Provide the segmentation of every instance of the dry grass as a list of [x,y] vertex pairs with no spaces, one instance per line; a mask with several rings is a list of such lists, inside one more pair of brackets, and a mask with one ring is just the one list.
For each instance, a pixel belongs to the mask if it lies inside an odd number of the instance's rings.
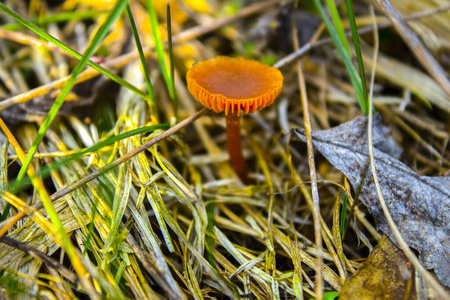
[[[174,111],[151,40],[149,20],[143,4],[131,0],[131,7],[144,47],[161,122],[178,123],[169,129],[143,133],[119,140],[51,171],[42,183],[79,260],[69,257],[57,228],[42,205],[35,184],[12,194],[10,185],[20,169],[20,151],[29,149],[53,101],[66,81],[77,61],[25,29],[15,31],[0,27],[0,115],[4,122],[0,160],[1,210],[9,202],[12,206],[8,218],[0,224],[0,297],[97,298],[192,298],[255,297],[259,299],[321,298],[323,292],[340,291],[347,278],[359,269],[381,236],[364,206],[356,206],[343,240],[341,240],[343,194],[356,195],[345,178],[322,157],[301,144],[289,145],[289,129],[308,126],[313,130],[328,129],[362,114],[345,69],[317,15],[303,8],[296,9],[285,1],[218,1],[172,1],[174,79],[178,102],[179,119],[175,120]],[[448,150],[450,99],[443,86],[446,80],[437,77],[427,63],[417,59],[378,11],[380,28],[380,46],[377,64],[372,60],[373,42],[371,31],[362,36],[362,51],[367,70],[376,69],[373,102],[404,152],[401,159],[421,175],[449,175],[450,155]],[[238,180],[229,163],[226,148],[224,116],[203,110],[187,91],[184,75],[193,62],[216,55],[240,55],[274,64],[282,70],[285,80],[282,93],[270,108],[243,118],[244,151],[251,171],[251,185],[245,186]],[[45,136],[31,165],[36,172],[112,136],[158,123],[149,113],[147,102],[133,92],[98,75],[98,71],[88,67],[81,75]],[[450,53],[450,12],[435,11],[439,1],[425,0],[417,1],[399,0],[394,3],[401,15],[415,17],[410,23],[443,70],[448,70]],[[116,24],[95,55],[104,59],[103,67],[145,92],[146,83],[125,15]],[[43,24],[48,32],[82,53],[105,14],[100,13],[82,21],[78,15],[64,22]],[[6,1],[6,5],[28,20],[45,12],[46,2]],[[109,9],[80,1],[68,1],[50,8],[51,13]],[[366,4],[357,2],[355,7],[357,25],[371,25],[370,12]],[[154,1],[165,40],[165,1]],[[291,41],[293,25],[298,30],[300,41],[297,52]],[[349,196],[345,216],[349,216],[355,199]],[[6,15],[0,14],[3,23],[12,22]],[[292,11],[293,22],[286,16]]]

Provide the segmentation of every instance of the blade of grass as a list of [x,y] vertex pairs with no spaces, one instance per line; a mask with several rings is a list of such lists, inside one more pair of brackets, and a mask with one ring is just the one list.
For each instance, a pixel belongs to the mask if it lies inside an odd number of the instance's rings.
[[[335,254],[338,259],[334,258],[336,267],[338,267],[341,282],[345,283],[349,270],[352,274],[354,271],[350,263],[345,256],[343,248],[341,229],[342,227],[342,214],[347,212],[346,211],[342,212],[341,201],[343,192],[345,196],[347,191],[344,191],[342,185],[335,200],[333,212],[331,234],[330,238],[332,245],[329,249],[333,248],[336,249]],[[330,253],[333,257],[333,250],[329,250]]]
[[20,250],[26,253],[31,256],[36,257],[47,265],[47,266],[52,268],[69,280],[74,283],[78,280],[77,276],[70,270],[53,258],[45,253],[36,248],[29,245],[20,241],[6,236],[0,237],[0,242]]
[[353,5],[353,1],[351,0],[346,0],[347,2],[347,8],[350,24],[352,35],[353,42],[357,59],[359,68],[362,87],[364,96],[365,96],[366,101],[367,103],[367,91],[366,84],[364,67],[360,44],[359,39],[359,37],[355,20]]
[[337,33],[345,49],[351,58],[351,54],[349,46],[347,40],[346,36],[340,16],[335,3],[334,0],[326,0],[327,6],[330,12],[331,17],[333,24],[335,27]]
[[66,95],[70,92],[75,82],[77,77],[83,70],[89,58],[106,35],[111,26],[120,15],[128,2],[127,0],[118,0],[106,19],[104,24],[101,26],[86,50],[86,52],[77,64],[74,69],[66,84],[52,106],[48,114],[40,128],[36,137],[20,170],[15,184],[12,191],[15,193],[26,173],[35,153],[36,153],[38,146],[44,137],[47,130],[56,116],[65,99]]
[[346,218],[347,202],[347,194],[345,193],[344,192],[343,201],[341,212],[340,228],[340,232],[341,240],[343,239],[344,235],[345,226],[346,222]]
[[94,232],[95,222],[95,218],[97,213],[98,201],[98,200],[95,196],[94,201],[94,205],[92,208],[91,223],[89,224],[88,231],[89,229],[88,234],[86,238],[86,241],[84,245],[83,254],[82,252],[83,257],[85,257],[88,249],[89,249],[92,236]]
[[113,213],[111,222],[109,225],[109,229],[108,236],[103,247],[103,260],[101,263],[103,269],[109,261],[110,255],[117,255],[113,249],[119,249],[120,243],[123,241],[118,237],[120,234],[120,232],[118,233],[126,207],[128,202],[131,189],[131,173],[127,169],[127,164],[120,165],[119,173],[117,179],[117,183],[114,195],[113,205],[112,210]]
[[[48,177],[50,175],[51,171],[56,170],[65,165],[89,153],[93,153],[100,149],[113,144],[121,140],[140,134],[157,130],[167,129],[170,128],[170,124],[167,123],[157,124],[158,125],[147,126],[125,132],[121,134],[111,137],[103,141],[98,142],[98,143],[91,147],[84,149],[77,153],[63,160],[56,162],[49,166],[38,172],[38,176],[43,179]],[[31,182],[26,180],[28,179],[24,179],[20,185],[19,190],[27,186]]]
[[177,121],[178,119],[178,101],[177,96],[175,91],[174,76],[174,66],[173,57],[172,36],[171,15],[170,5],[170,1],[168,1],[167,6],[167,25],[168,45],[168,49],[170,68],[170,73],[171,85],[173,89],[173,97],[174,114]]
[[175,103],[175,94],[174,87],[171,80],[168,67],[164,57],[164,47],[162,39],[160,33],[158,29],[159,24],[157,15],[154,7],[153,0],[146,0],[147,8],[148,13],[151,25],[151,28],[155,46],[155,48],[162,73],[168,89],[170,97],[173,103],[174,107],[174,113],[176,108]]
[[[44,186],[42,181],[37,176],[34,167],[29,165],[26,170],[39,197],[47,212],[53,226],[53,234],[55,235],[55,239],[65,250],[71,262],[73,267],[79,278],[82,285],[93,299],[100,299],[91,282],[87,279],[86,275],[87,271],[71,242],[69,237],[66,232],[47,191]],[[0,126],[14,150],[23,164],[26,159],[25,154],[14,136],[0,117]]]
[[216,264],[214,254],[214,244],[213,231],[215,224],[215,211],[216,205],[214,201],[213,201],[206,203],[207,223],[206,232],[206,236],[205,238],[206,242],[205,247],[206,245],[206,257],[215,273],[218,273],[217,265]]
[[350,77],[351,81],[356,93],[357,99],[363,113],[367,115],[368,112],[367,97],[365,97],[362,87],[361,79],[352,63],[351,58],[345,49],[345,47],[342,43],[336,30],[326,15],[323,7],[319,0],[314,0],[317,8],[327,28],[346,67]]
[[[142,237],[140,244],[141,246],[136,248],[136,254],[147,269],[146,264],[147,260],[141,260],[139,252],[140,247],[145,247],[146,251],[156,258],[152,262],[153,268],[158,268],[157,276],[162,279],[158,282],[164,290],[167,286],[170,292],[177,295],[176,297],[168,296],[172,299],[185,299],[184,295],[173,277],[169,269],[170,260],[166,261],[160,247],[160,242],[156,239],[156,234],[153,230],[149,216],[147,215],[147,211],[142,202],[148,191],[148,187],[147,184],[142,184],[142,188],[140,192],[140,201],[136,203],[139,206],[135,207],[132,201],[128,203],[127,210],[133,218],[134,222],[134,226]],[[130,245],[133,245],[132,239],[130,239],[131,235],[127,235],[127,240]],[[151,275],[154,276],[150,270],[148,270]]]
[[[360,72],[360,76],[365,103],[367,103],[367,93],[364,68],[360,45],[359,42],[359,36],[357,32],[356,24],[354,15],[353,2],[352,0],[347,0],[347,8],[351,29],[353,42]],[[344,47],[350,58],[352,57],[350,50],[347,40],[345,31],[344,31],[342,22],[336,7],[334,0],[327,0],[327,5],[329,10],[331,14],[331,18],[336,31]]]
[[8,147],[9,145],[7,141],[4,141],[1,146],[0,153],[0,188],[5,190],[8,189],[9,184],[8,179]]
[[139,36],[131,9],[130,5],[128,4],[126,9],[129,20],[134,38],[141,62],[142,68],[143,68],[144,76],[147,88],[150,98],[147,102],[150,109],[151,116],[159,123],[159,115],[154,94],[153,89],[151,82],[150,76],[142,46]]
[[[56,14],[51,14],[44,17],[35,18],[28,21],[34,23],[38,23],[42,25],[53,23],[59,23],[69,21],[91,19],[107,13],[107,10],[90,10],[88,11],[69,11],[63,12]],[[0,28],[13,31],[23,29],[21,28],[27,27],[20,23],[11,23],[0,26]]]
[[78,181],[65,188],[58,191],[51,196],[53,201],[69,193],[78,188],[84,184],[94,179],[108,171],[112,169],[136,155],[145,150],[178,131],[199,118],[210,110],[208,108],[204,108],[193,115],[185,119],[169,129],[163,133],[150,140],[138,147],[132,150],[126,154],[120,157],[108,165],[101,168],[94,172],[87,175]]
[[[24,26],[29,29],[33,31],[37,34],[43,39],[47,40],[80,61],[84,56],[69,47],[57,39],[50,35],[34,24],[23,18],[19,15],[4,5],[5,4],[0,3],[0,10],[4,12]],[[87,60],[86,64],[117,83],[126,88],[130,90],[142,98],[147,101],[148,99],[148,95],[144,93],[139,89],[130,83],[95,63],[90,60]]]

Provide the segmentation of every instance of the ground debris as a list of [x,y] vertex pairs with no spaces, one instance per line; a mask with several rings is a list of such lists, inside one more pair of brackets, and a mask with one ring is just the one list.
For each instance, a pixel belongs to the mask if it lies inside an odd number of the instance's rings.
[[347,280],[342,289],[339,299],[409,299],[415,299],[417,298],[412,287],[414,279],[412,277],[411,264],[401,250],[400,251],[385,234],[366,261],[363,267],[352,277]]
[[[384,197],[391,214],[403,237],[409,246],[419,251],[421,261],[425,268],[434,270],[440,281],[450,288],[450,255],[449,251],[450,237],[450,177],[438,177],[420,176],[396,158],[399,152],[391,138],[385,138],[386,129],[381,125],[381,116],[376,116],[374,120],[373,131],[374,156],[378,179]],[[314,148],[318,150],[338,169],[350,180],[355,190],[361,185],[361,191],[359,197],[374,217],[379,230],[387,234],[394,240],[392,233],[381,209],[369,165],[369,156],[367,140],[367,117],[358,117],[351,121],[329,130],[317,131],[312,134]],[[295,141],[306,141],[303,129],[293,129],[291,133],[291,139]]]

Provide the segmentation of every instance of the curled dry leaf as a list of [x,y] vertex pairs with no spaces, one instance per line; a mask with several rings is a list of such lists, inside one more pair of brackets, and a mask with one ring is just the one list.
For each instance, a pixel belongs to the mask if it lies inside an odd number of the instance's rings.
[[[396,158],[399,152],[392,138],[386,138],[387,129],[381,125],[381,118],[378,114],[374,119],[373,128],[373,134],[374,156],[378,179],[384,199],[395,222],[408,245],[420,252],[420,260],[426,269],[433,269],[441,282],[450,288],[450,222],[450,177],[436,177],[420,176]],[[395,240],[380,205],[373,179],[369,166],[369,154],[367,140],[367,117],[358,117],[351,121],[329,130],[312,132],[313,146],[318,150],[338,169],[350,180],[355,190],[362,184],[360,198],[374,217],[377,224],[377,228]],[[291,134],[291,140],[304,142],[306,138],[303,129],[292,129]]]
[[345,282],[338,300],[351,299],[415,299],[414,291],[411,288],[412,275],[411,268],[411,264],[401,250],[394,245],[387,236],[383,236],[364,264],[353,277],[350,278]]

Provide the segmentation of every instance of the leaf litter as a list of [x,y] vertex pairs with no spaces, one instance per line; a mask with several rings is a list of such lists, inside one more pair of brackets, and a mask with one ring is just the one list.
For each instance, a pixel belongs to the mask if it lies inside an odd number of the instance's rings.
[[[439,177],[421,176],[412,170],[398,159],[402,149],[396,146],[392,137],[387,137],[388,128],[383,126],[381,115],[374,117],[373,130],[374,155],[377,173],[381,189],[392,217],[408,245],[420,252],[420,260],[426,269],[434,269],[439,280],[446,286],[450,287],[450,229],[450,177]],[[378,199],[372,175],[369,169],[369,150],[367,142],[367,117],[358,117],[346,123],[328,130],[316,131],[312,133],[313,145],[327,160],[348,178],[356,191],[360,189],[359,199],[363,202],[373,216],[379,230],[385,233],[395,242],[393,235],[385,218]],[[304,129],[292,129],[291,134],[291,141],[306,141]]]
[[[302,61],[311,98],[312,128],[329,128],[329,124],[345,122],[357,112],[354,93],[343,75],[345,69],[334,57],[330,39],[322,31],[318,14],[303,7],[283,6],[279,0],[245,1],[230,12],[225,6],[214,7],[214,2],[237,2],[233,1],[211,1],[203,5],[209,12],[186,8],[204,1],[171,1],[175,65],[174,77],[179,103],[180,120],[189,124],[180,136],[171,129],[155,135],[169,137],[144,153],[133,152],[154,135],[141,135],[118,139],[122,134],[154,125],[147,103],[146,84],[127,22],[117,24],[98,53],[109,78],[107,84],[98,86],[103,79],[93,79],[99,72],[88,67],[80,76],[80,85],[72,90],[40,147],[39,156],[33,163],[37,170],[57,162],[108,137],[118,138],[114,144],[83,156],[53,172],[45,183],[50,191],[57,191],[52,200],[75,249],[84,255],[84,264],[102,297],[111,299],[184,298],[191,299],[233,297],[251,298],[300,299],[321,296],[320,286],[313,284],[317,279],[325,281],[324,299],[335,297],[359,269],[379,235],[357,206],[354,213],[365,229],[351,225],[345,242],[341,241],[341,230],[347,214],[341,215],[341,193],[329,186],[320,190],[324,251],[323,277],[316,261],[319,252],[312,242],[310,192],[304,184],[298,193],[282,193],[293,185],[309,178],[302,163],[295,169],[279,135],[278,124],[285,131],[300,126],[305,105],[298,105],[298,86],[291,64],[300,54],[291,53],[291,20],[298,28],[302,53],[311,52]],[[223,116],[205,116],[191,124],[198,108],[187,90],[184,78],[187,69],[195,62],[216,55],[236,55],[254,58],[280,67],[287,78],[278,112],[267,110],[247,118],[246,135],[255,138],[246,147],[247,159],[252,163],[254,185],[245,188],[237,184],[223,148]],[[26,152],[36,135],[37,127],[65,82],[75,62],[44,43],[35,52],[35,35],[28,31],[21,43],[0,40],[2,63],[0,94],[0,110],[15,109],[2,114],[17,138]],[[418,128],[428,133],[420,145],[444,154],[448,138],[445,115],[436,115],[437,111],[448,112],[448,100],[432,77],[424,73],[401,51],[385,51],[386,59],[376,61],[385,68],[376,72],[375,107],[402,129],[400,117],[409,122],[412,128],[403,138],[414,137]],[[33,296],[50,295],[71,299],[91,297],[95,300],[96,294],[66,281],[61,273],[43,260],[24,254],[20,248],[8,246],[0,244],[1,261],[0,297],[13,296],[11,288],[32,291]],[[50,237],[59,235],[48,229],[50,224],[34,189],[28,189],[0,200],[0,209],[7,202],[13,206],[8,223],[0,223],[0,233],[52,256],[71,269],[66,252]],[[81,18],[80,14],[98,12],[99,1],[73,1],[71,6],[42,7],[39,24],[48,24],[49,33],[67,42],[77,51],[83,52],[101,22],[97,17]],[[142,1],[129,1],[143,43],[161,119],[169,121],[174,115],[158,61],[153,52],[149,17]],[[432,53],[443,56],[448,49],[450,14],[431,0],[414,1],[398,0],[395,4],[404,16],[412,19],[416,12],[429,17],[413,22],[430,28],[421,38],[436,36],[441,42]],[[0,162],[0,183],[8,191],[8,180],[17,173],[17,156],[7,142],[0,140],[3,146]],[[166,39],[166,2],[155,2],[162,36]],[[410,151],[419,164],[426,163],[425,174],[441,171],[435,161]],[[19,14],[32,20],[35,12],[26,9],[28,1],[7,1]],[[327,163],[317,167],[319,178],[334,181],[342,175],[329,171]],[[78,14],[68,22],[54,22],[45,16],[48,12],[65,15],[65,11]],[[357,21],[368,20],[365,6],[359,6]],[[370,67],[371,42],[369,38],[365,63]],[[260,32],[265,28],[264,36],[253,37],[248,32],[255,28]],[[34,208],[40,211],[32,217],[18,218]],[[214,263],[205,260],[207,251],[214,254]],[[293,158],[303,160],[303,154],[293,151]],[[355,233],[365,245],[356,245]],[[421,109],[425,103],[437,110]],[[448,156],[442,160],[444,166],[449,167]],[[111,162],[123,165],[113,169]],[[389,44],[390,49],[403,48]],[[417,76],[406,76],[415,70]],[[354,200],[347,197],[350,207]],[[99,172],[111,166],[107,173]],[[329,227],[331,214],[334,223]]]
[[414,291],[411,288],[411,278],[412,280],[411,264],[403,252],[394,245],[386,235],[384,235],[367,259],[363,267],[358,270],[356,274],[345,283],[339,297],[340,300],[349,299],[416,299],[412,296]]

